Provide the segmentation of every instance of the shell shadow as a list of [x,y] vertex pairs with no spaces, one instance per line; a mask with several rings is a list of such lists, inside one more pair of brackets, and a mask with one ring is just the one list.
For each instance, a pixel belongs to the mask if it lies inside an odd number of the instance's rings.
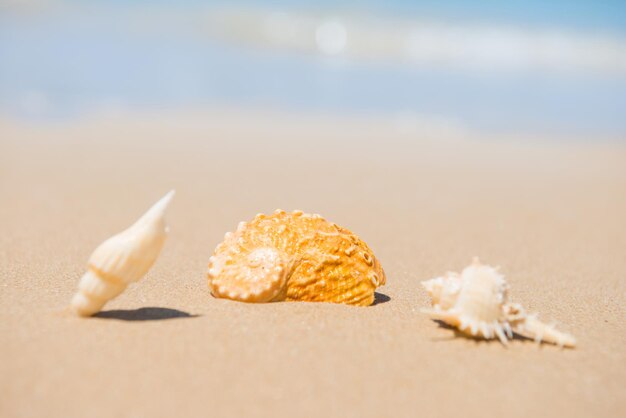
[[391,299],[390,297],[382,293],[376,292],[374,294],[374,301],[372,305],[373,306],[389,302]]
[[107,319],[113,319],[125,321],[149,321],[166,320],[180,318],[193,318],[199,315],[193,315],[186,312],[175,309],[156,307],[144,307],[144,308],[125,310],[113,310],[103,311],[93,315],[94,318]]

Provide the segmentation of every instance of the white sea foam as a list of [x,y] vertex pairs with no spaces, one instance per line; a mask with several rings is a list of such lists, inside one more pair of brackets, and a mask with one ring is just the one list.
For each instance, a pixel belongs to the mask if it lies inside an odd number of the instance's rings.
[[615,35],[576,32],[559,29],[516,28],[507,26],[459,25],[404,20],[397,21],[360,17],[338,16],[328,17],[322,15],[237,9],[233,10],[209,11],[207,25],[209,33],[220,38],[259,46],[344,56],[352,59],[385,60],[408,62],[418,66],[439,67],[462,70],[491,71],[515,71],[588,72],[626,76],[626,38]]

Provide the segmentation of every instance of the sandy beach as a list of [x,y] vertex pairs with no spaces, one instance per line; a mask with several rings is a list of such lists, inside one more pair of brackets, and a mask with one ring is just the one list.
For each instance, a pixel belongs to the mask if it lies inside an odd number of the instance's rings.
[[[549,417],[620,417],[626,409],[626,148],[623,141],[551,138],[487,137],[438,126],[406,126],[385,118],[313,116],[274,112],[210,110],[173,113],[95,116],[77,121],[34,124],[0,119],[0,303],[0,417],[294,417]],[[246,304],[211,298],[204,276],[208,259],[224,235],[242,221],[278,208],[318,213],[360,235],[374,251],[387,273],[387,285],[379,289],[376,305],[364,308],[314,303]],[[419,282],[466,266],[474,255],[501,268],[511,287],[512,298],[578,338],[578,347],[569,351],[516,338],[510,345],[460,338],[419,311],[430,303]],[[171,232],[161,256],[147,276],[109,304],[97,318],[74,318],[66,309],[93,249],[106,238],[128,226],[170,188],[178,190],[167,216]]]

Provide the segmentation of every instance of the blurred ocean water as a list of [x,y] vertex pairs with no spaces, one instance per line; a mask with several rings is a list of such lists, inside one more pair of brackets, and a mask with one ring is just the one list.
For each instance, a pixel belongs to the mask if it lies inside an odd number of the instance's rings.
[[254,2],[72,1],[0,0],[0,114],[36,121],[75,118],[92,112],[220,106],[269,107],[340,113],[377,113],[443,120],[475,130],[491,132],[626,137],[626,5],[621,2],[565,1],[449,2],[395,0],[390,2],[322,1],[314,5],[303,1]]

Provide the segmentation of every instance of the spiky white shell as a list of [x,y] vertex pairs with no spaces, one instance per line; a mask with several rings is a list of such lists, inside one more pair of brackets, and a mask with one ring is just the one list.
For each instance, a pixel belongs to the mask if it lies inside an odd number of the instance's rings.
[[122,293],[129,284],[142,278],[152,266],[159,254],[167,235],[167,228],[164,218],[164,212],[175,192],[171,191],[146,212],[142,217],[126,230],[108,239],[98,246],[89,259],[88,270],[82,277],[79,283],[79,289],[73,298],[71,304],[72,311],[81,316],[90,316],[100,311],[106,302]]
[[506,343],[505,331],[510,334],[502,307],[506,297],[507,287],[503,277],[494,268],[480,264],[476,259],[473,264],[464,269],[460,276],[450,272],[446,277],[437,278],[426,282],[422,285],[433,295],[433,310],[426,310],[431,316],[457,328],[461,331],[470,335],[490,339],[497,336],[502,342]]
[[502,275],[493,267],[481,264],[477,257],[472,264],[464,269],[461,274],[449,273],[445,276],[421,282],[431,298],[433,308],[422,310],[434,319],[440,320],[471,336],[488,339],[497,338],[505,345],[508,338],[512,338],[513,331],[528,338],[532,338],[539,342],[544,341],[563,346],[575,346],[575,339],[570,335],[557,331],[554,327],[544,324],[533,315],[528,315],[521,306],[508,302],[508,286]]

